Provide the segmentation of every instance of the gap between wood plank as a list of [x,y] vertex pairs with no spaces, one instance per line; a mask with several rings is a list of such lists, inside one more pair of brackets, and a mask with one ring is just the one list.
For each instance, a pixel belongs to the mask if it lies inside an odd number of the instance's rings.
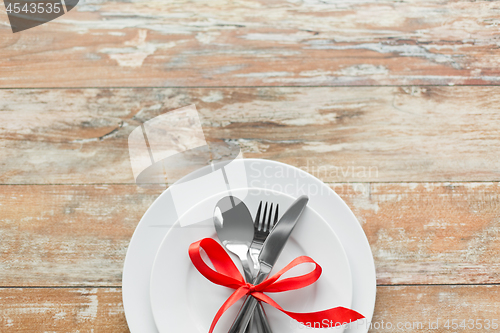
[[[101,289],[122,289],[122,286],[108,286],[86,285],[73,285],[69,286],[0,286],[0,289],[70,289],[87,288],[92,289],[96,288]],[[384,284],[376,285],[377,289],[379,287],[443,287],[452,286],[450,287],[459,286],[500,286],[500,283],[490,283],[476,284],[478,283],[470,284],[466,284],[460,283],[458,284],[394,284],[392,285],[388,284]]]
[[413,84],[411,85],[337,85],[333,86],[329,85],[303,86],[296,85],[276,86],[129,86],[100,86],[66,87],[0,87],[0,90],[68,90],[99,89],[249,89],[272,88],[350,88],[348,89],[357,88],[369,88],[386,87],[390,88],[405,87],[495,87],[500,86],[500,84],[479,84],[475,85],[463,84],[465,85],[457,84],[450,85],[420,84]]
[[[500,183],[500,180],[468,180],[464,181],[460,180],[451,180],[449,181],[390,181],[368,182],[357,181],[349,182],[324,182],[324,184],[329,185],[339,185],[362,184],[370,185],[383,184],[410,184],[414,183],[421,184],[427,183],[436,184],[461,183]],[[0,183],[0,186],[97,186],[101,185],[124,186],[133,186],[137,184],[133,183]],[[157,185],[155,184],[143,184],[146,185]]]

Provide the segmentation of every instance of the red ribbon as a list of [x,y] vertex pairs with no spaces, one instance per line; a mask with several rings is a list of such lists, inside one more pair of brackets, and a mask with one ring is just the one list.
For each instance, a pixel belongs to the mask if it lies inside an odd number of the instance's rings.
[[[321,328],[338,326],[364,318],[364,316],[353,310],[342,307],[338,307],[322,311],[306,313],[297,313],[284,310],[283,308],[263,292],[280,292],[299,289],[310,285],[316,282],[320,277],[322,270],[321,266],[309,257],[305,256],[298,257],[277,273],[256,286],[246,282],[224,249],[214,240],[210,238],[206,238],[190,245],[189,250],[189,255],[193,264],[200,273],[209,280],[216,284],[235,289],[233,293],[224,303],[218,311],[212,322],[209,333],[212,333],[219,319],[225,311],[241,298],[247,295],[251,295],[260,301],[264,302],[272,306],[298,321],[304,323],[320,323]],[[278,281],[283,274],[292,268],[303,263],[311,263],[315,265],[315,269],[305,275],[288,278]],[[200,254],[200,247],[204,250],[215,268],[215,271],[205,263]]]

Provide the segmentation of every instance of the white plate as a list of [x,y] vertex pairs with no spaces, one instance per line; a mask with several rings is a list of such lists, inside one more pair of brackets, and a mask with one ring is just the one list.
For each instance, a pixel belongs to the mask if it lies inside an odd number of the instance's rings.
[[[157,253],[151,275],[150,294],[153,313],[158,330],[162,333],[180,332],[205,333],[209,331],[210,325],[218,309],[234,290],[213,284],[196,271],[188,256],[188,249],[190,244],[206,237],[218,239],[211,221],[208,222],[182,228],[177,222],[165,237]],[[316,283],[303,289],[282,293],[268,294],[287,310],[297,312],[311,312],[339,306],[350,308],[352,299],[352,280],[348,261],[340,241],[327,223],[311,207],[306,207],[271,274],[275,273],[298,256],[305,255],[312,257],[323,269],[323,273]],[[261,199],[280,206],[280,217],[295,199],[280,192],[258,189],[245,189],[220,193],[215,196],[216,201],[229,194],[243,198],[254,218]],[[304,328],[279,311],[265,305],[271,327],[276,332],[303,332]],[[227,332],[242,302],[241,301],[226,312],[219,322],[214,332],[219,333]],[[197,204],[181,218],[188,220],[197,220],[201,210],[208,209],[204,204]],[[310,271],[310,264],[290,271],[293,275]],[[343,332],[342,326],[328,331]],[[233,261],[239,265],[238,259],[233,256]],[[214,207],[209,207],[211,213]],[[215,200],[207,199],[210,203]]]
[[[273,161],[257,159],[245,159],[235,162],[244,163],[249,186],[253,188],[266,188],[282,192],[297,197],[306,193],[310,198],[308,206],[312,208],[328,222],[340,240],[348,258],[353,280],[353,298],[351,308],[366,316],[366,320],[359,320],[344,332],[349,333],[366,333],[373,314],[375,302],[376,289],[375,268],[371,251],[366,237],[359,223],[349,208],[333,190],[318,179],[299,169],[289,165]],[[149,208],[139,223],[130,242],[125,260],[122,281],[122,289],[123,301],[127,322],[131,333],[158,333],[153,317],[149,295],[151,272],[154,259],[163,238],[178,218],[174,213],[175,209],[170,190],[166,189]],[[194,179],[205,170],[199,170],[185,177],[185,179]]]

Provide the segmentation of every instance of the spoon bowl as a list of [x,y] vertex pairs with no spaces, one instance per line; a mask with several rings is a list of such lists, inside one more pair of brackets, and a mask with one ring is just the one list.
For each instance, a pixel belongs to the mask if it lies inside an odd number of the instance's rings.
[[254,236],[254,230],[252,217],[246,205],[239,199],[233,196],[226,196],[218,201],[214,211],[214,225],[219,239],[225,248],[239,257],[242,263],[246,275],[245,263],[248,264],[247,253]]

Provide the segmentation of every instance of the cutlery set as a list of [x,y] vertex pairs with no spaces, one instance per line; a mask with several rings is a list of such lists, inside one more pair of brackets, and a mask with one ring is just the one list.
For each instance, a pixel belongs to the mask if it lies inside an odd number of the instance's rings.
[[[273,203],[266,203],[263,209],[260,202],[254,222],[247,207],[240,199],[233,196],[227,196],[219,200],[215,208],[213,222],[219,239],[226,250],[236,255],[239,259],[243,269],[246,281],[256,285],[262,282],[267,278],[280,255],[289,237],[308,202],[308,196],[302,196],[297,199],[278,221],[279,205],[275,205],[273,211]],[[253,296],[248,296],[238,314],[229,332],[234,333],[254,332],[254,328],[259,333],[272,333],[262,305]]]
[[[300,333],[309,323],[328,322],[325,328],[366,317],[362,323],[370,323],[375,302],[376,284],[373,257],[365,234],[347,205],[323,182],[300,170],[288,165],[266,160],[247,159],[233,163],[264,175],[268,169],[283,170],[283,177],[272,178],[246,173],[247,178],[274,188],[289,188],[288,184],[297,184],[298,188],[313,186],[322,190],[295,201],[298,195],[259,187],[243,187],[221,190],[208,184],[202,186],[203,198],[199,199],[179,217],[175,187],[169,187],[150,207],[139,223],[129,244],[123,270],[123,302],[128,326],[132,333],[161,333],[184,332],[211,333],[220,332],[239,333],[274,333]],[[293,267],[306,264],[308,273],[279,278]],[[366,333],[368,329],[360,324],[347,329],[346,333]],[[196,171],[187,177],[195,180],[200,174]],[[286,242],[293,229],[292,242]],[[286,305],[287,311],[278,304]],[[295,225],[299,217],[302,222]]]

